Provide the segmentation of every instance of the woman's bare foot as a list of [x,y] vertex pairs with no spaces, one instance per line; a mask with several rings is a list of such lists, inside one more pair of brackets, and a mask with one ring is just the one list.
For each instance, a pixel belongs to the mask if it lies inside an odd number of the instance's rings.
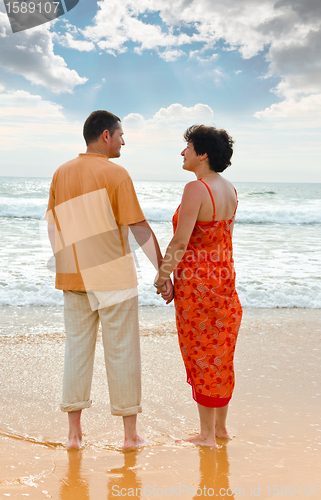
[[136,448],[143,446],[147,443],[147,440],[144,439],[137,435],[136,434],[136,438],[131,439],[125,438],[123,448],[122,446],[123,451],[130,451]]
[[197,435],[192,437],[185,440],[186,441],[196,445],[203,446],[211,447],[216,448],[217,446],[215,438],[211,437],[204,437],[200,434]]
[[220,428],[216,426],[215,429],[215,436],[219,438],[221,438],[232,439],[232,438],[229,434],[226,428]]

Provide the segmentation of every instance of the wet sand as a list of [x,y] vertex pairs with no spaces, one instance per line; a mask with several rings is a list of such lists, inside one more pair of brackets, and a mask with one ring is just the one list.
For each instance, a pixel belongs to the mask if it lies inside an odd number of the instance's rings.
[[83,412],[84,450],[67,453],[64,447],[67,428],[67,416],[59,411],[64,349],[64,330],[61,307],[0,307],[1,372],[0,453],[0,498],[18,498],[70,500],[94,500],[120,498],[247,498],[266,499],[276,497],[321,499],[321,371],[320,366],[321,310],[291,309],[245,309],[235,357],[236,387],[230,406],[228,424],[234,439],[230,441],[218,439],[218,449],[206,449],[178,441],[199,431],[197,409],[185,380],[185,374],[177,343],[173,308],[141,307],[141,336],[143,383],[143,413],[139,415],[138,432],[149,440],[148,445],[138,451],[122,453],[122,419],[110,415],[101,339],[97,346],[92,394],[93,407]]

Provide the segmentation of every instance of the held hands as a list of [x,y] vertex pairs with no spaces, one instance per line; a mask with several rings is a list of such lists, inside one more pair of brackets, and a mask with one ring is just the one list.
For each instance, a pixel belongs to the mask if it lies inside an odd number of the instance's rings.
[[162,298],[166,301],[166,304],[168,304],[173,300],[174,296],[174,290],[172,282],[170,278],[168,278],[162,287],[157,288],[156,294],[161,294]]

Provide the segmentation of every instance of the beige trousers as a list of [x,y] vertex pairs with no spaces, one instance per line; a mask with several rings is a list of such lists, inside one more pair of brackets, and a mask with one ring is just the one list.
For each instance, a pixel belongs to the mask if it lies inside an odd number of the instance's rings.
[[141,412],[141,368],[138,315],[138,297],[136,296],[125,301],[106,307],[93,310],[88,299],[87,294],[82,292],[64,291],[64,314],[66,333],[66,339],[62,402],[60,406],[61,410],[67,412],[75,411],[90,407],[92,402],[90,398],[96,340],[100,320],[102,327],[102,334],[111,410],[112,415],[129,416]]

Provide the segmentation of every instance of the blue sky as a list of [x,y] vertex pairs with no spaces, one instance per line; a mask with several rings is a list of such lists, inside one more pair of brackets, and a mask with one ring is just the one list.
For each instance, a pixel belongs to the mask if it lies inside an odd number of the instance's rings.
[[321,106],[321,6],[319,0],[231,0],[227,3],[216,0],[93,0],[81,0],[74,9],[57,20],[19,33],[12,33],[2,0],[0,0],[0,144],[1,160],[0,175],[40,176],[50,177],[58,166],[85,149],[82,133],[82,123],[93,109],[108,109],[122,118],[126,143],[118,162],[127,168],[134,179],[190,180],[190,174],[183,171],[180,153],[184,146],[182,135],[186,128],[195,123],[213,124],[228,131],[236,141],[232,165],[225,175],[233,181],[321,182],[320,156]]

